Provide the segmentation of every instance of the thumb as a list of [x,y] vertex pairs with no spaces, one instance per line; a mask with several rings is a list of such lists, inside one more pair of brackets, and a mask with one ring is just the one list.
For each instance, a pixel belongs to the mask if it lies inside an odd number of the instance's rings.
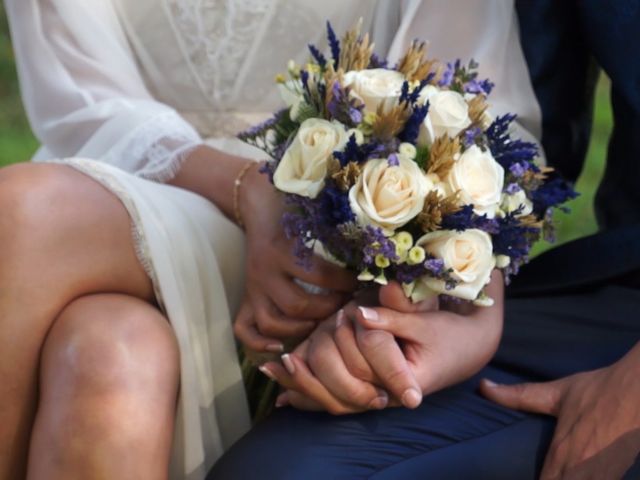
[[427,324],[416,314],[408,313],[381,307],[372,308],[370,307],[359,306],[353,312],[354,318],[357,324],[367,329],[376,330],[383,330],[393,335],[402,339],[417,342],[423,334]]
[[560,405],[564,390],[564,384],[562,380],[542,383],[523,383],[512,385],[501,385],[484,378],[480,384],[480,393],[487,398],[492,401],[508,408],[549,415],[557,416],[559,411]]

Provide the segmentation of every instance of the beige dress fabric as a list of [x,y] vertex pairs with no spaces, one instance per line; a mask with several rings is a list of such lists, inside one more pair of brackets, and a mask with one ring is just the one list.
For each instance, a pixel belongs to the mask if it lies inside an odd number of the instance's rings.
[[275,75],[283,71],[289,58],[303,64],[308,57],[307,44],[313,42],[325,48],[325,22],[328,18],[340,34],[362,16],[364,28],[373,32],[377,52],[397,57],[410,40],[417,36],[432,41],[432,53],[440,58],[473,57],[481,62],[481,72],[499,84],[493,96],[494,112],[516,111],[526,136],[539,136],[540,114],[528,78],[517,37],[517,26],[512,0],[427,0],[298,0],[6,0],[24,100],[33,128],[43,145],[34,160],[63,162],[89,175],[119,197],[131,215],[133,236],[140,261],[153,281],[158,301],[170,321],[179,343],[181,355],[181,385],[170,475],[171,479],[202,479],[218,457],[251,426],[230,324],[243,292],[243,233],[203,197],[161,183],[171,178],[191,150],[204,142],[226,152],[257,159],[263,155],[233,138],[236,133],[282,106],[273,82]]

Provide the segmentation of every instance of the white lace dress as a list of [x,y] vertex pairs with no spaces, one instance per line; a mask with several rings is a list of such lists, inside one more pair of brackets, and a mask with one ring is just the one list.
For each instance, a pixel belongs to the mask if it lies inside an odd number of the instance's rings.
[[[517,26],[511,1],[424,0],[154,0],[6,0],[24,100],[34,131],[43,144],[34,160],[63,162],[85,172],[120,198],[130,214],[138,257],[154,283],[157,299],[174,328],[181,350],[181,388],[171,466],[171,478],[202,479],[213,463],[250,425],[230,321],[240,300],[243,288],[243,234],[212,204],[195,194],[163,184],[179,170],[182,160],[195,147],[203,143],[234,154],[260,159],[260,153],[236,140],[233,135],[281,106],[272,81],[291,58],[302,64],[308,57],[306,45],[311,42],[324,46],[325,22],[328,18],[339,33],[363,16],[365,29],[372,31],[378,52],[395,58],[410,38],[421,37],[433,40],[432,53],[441,58],[474,57],[482,63],[481,72],[499,83],[493,99],[494,110],[519,112],[521,123],[535,136],[539,130],[540,116],[527,76],[517,37]],[[450,39],[452,27],[456,32],[454,42]]]

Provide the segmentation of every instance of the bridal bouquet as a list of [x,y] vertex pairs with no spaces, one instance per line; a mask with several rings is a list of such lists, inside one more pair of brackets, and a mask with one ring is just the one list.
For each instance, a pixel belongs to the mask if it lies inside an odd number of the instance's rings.
[[328,23],[329,59],[310,44],[311,61],[302,67],[290,63],[287,75],[276,78],[287,107],[276,113],[271,119],[240,134],[239,138],[264,150],[273,160],[264,167],[276,189],[284,193],[290,208],[282,220],[287,235],[296,240],[296,254],[303,262],[316,252],[357,271],[359,281],[386,284],[391,278],[401,282],[407,296],[417,302],[436,293],[486,306],[493,302],[483,291],[494,268],[501,269],[508,280],[527,259],[532,244],[543,236],[552,236],[552,209],[577,195],[552,169],[536,164],[537,145],[512,137],[513,114],[492,118],[486,101],[494,85],[487,79],[479,80],[475,61],[465,66],[459,61],[443,65],[425,57],[426,44],[415,41],[395,66],[376,56],[367,34],[362,37],[358,26],[339,40]]

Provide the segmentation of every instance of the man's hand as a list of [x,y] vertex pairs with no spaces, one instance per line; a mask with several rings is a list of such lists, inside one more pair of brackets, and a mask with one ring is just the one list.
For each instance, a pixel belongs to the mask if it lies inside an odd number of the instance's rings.
[[[500,338],[502,325],[502,278],[496,272],[488,293],[497,301],[493,308],[460,308],[457,312],[440,310],[435,312],[432,305],[413,305],[405,296],[400,286],[394,283],[382,288],[379,297],[382,307],[357,308],[351,304],[345,308],[346,315],[338,316],[338,326],[331,333],[332,323],[323,324],[322,332],[314,332],[299,350],[284,358],[284,367],[274,362],[264,365],[263,372],[280,382],[288,390],[278,401],[304,409],[325,409],[333,413],[350,413],[368,409],[401,404],[413,409],[420,404],[422,396],[466,379],[482,368],[494,354]],[[391,393],[386,403],[381,388]],[[375,391],[363,385],[379,387]]]
[[506,407],[558,417],[556,430],[541,474],[541,480],[571,479],[620,479],[633,463],[640,450],[640,344],[637,344],[626,356],[610,367],[574,375],[555,381],[543,383],[526,383],[508,386],[495,384],[487,379],[481,383],[481,392],[488,398]]

